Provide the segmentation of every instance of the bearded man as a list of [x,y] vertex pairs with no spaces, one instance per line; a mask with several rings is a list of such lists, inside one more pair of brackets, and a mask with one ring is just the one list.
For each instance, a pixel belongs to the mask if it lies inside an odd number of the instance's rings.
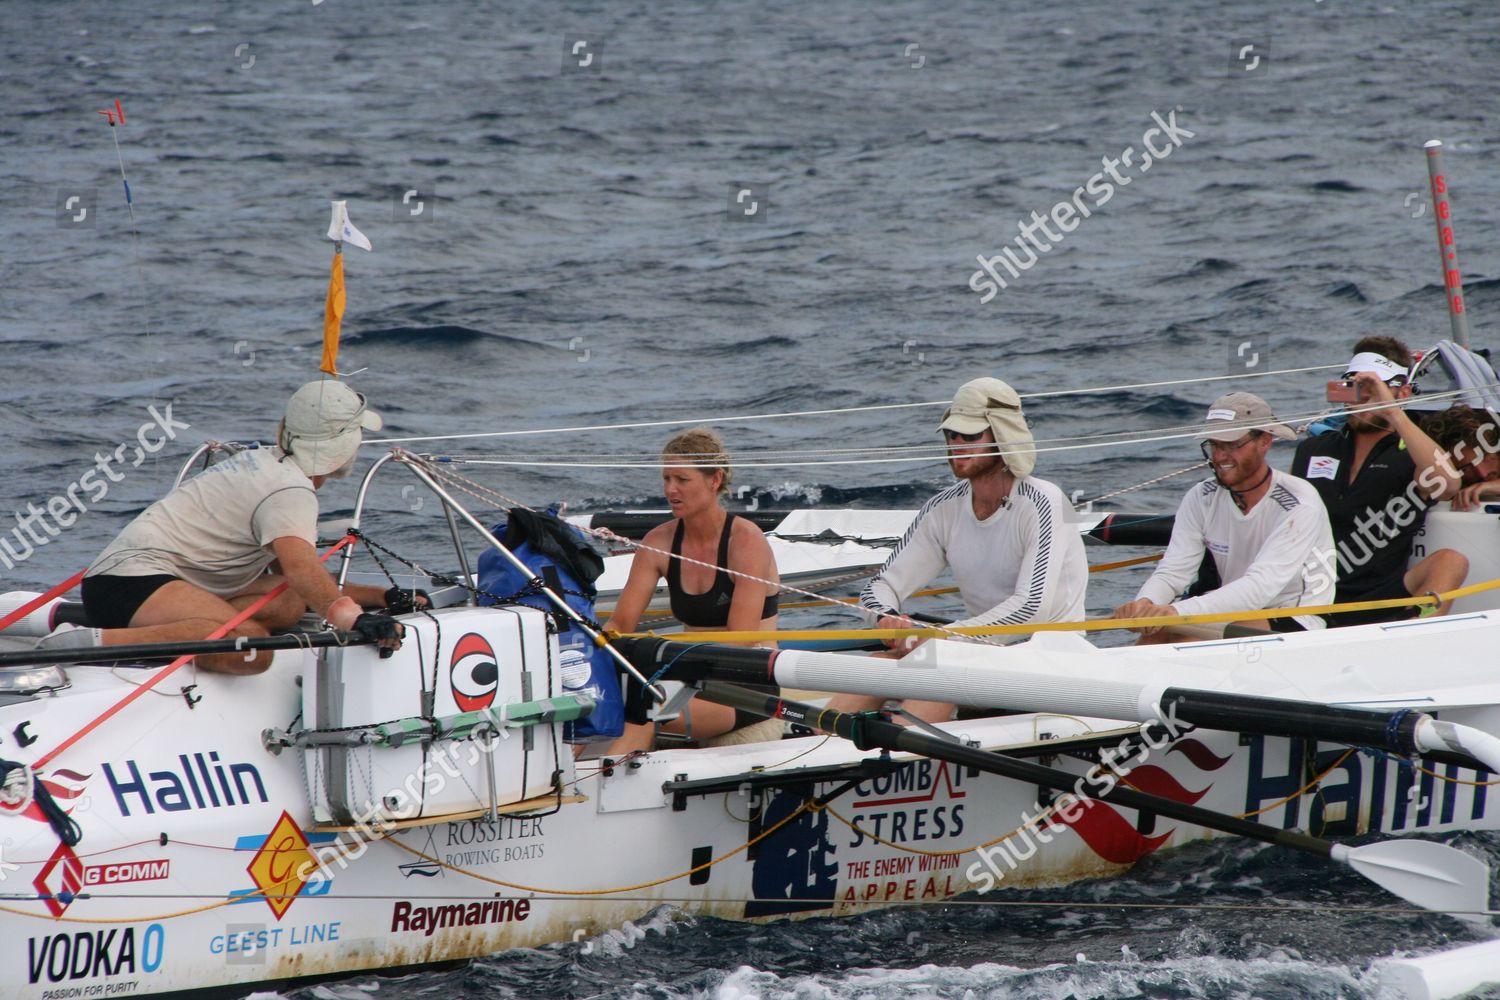
[[[946,441],[950,467],[959,481],[924,504],[884,565],[861,594],[860,605],[867,618],[881,629],[923,627],[902,613],[903,601],[950,568],[968,615],[952,627],[1023,624],[1083,620],[1088,567],[1079,530],[1069,518],[1073,508],[1057,485],[1032,475],[1037,452],[1016,391],[997,378],[978,378],[961,386],[938,426]],[[903,708],[924,721],[945,721],[952,715],[953,703],[908,701]],[[842,712],[876,708],[878,698],[842,695],[828,705]],[[894,655],[914,649],[921,639],[886,640]]]

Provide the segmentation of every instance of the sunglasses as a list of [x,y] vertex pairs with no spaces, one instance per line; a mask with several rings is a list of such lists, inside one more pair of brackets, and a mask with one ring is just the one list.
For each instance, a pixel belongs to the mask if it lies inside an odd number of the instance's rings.
[[974,433],[963,433],[947,429],[944,429],[943,434],[948,441],[959,441],[967,443],[972,443],[980,441],[983,438],[985,431]]
[[1215,452],[1230,453],[1236,452],[1253,440],[1259,435],[1260,431],[1253,431],[1232,442],[1222,442],[1207,440],[1201,442],[1200,447],[1205,458],[1211,461]]

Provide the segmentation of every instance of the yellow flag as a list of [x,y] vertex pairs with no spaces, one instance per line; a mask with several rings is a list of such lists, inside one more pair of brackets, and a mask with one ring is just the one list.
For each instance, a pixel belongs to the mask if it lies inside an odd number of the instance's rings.
[[346,300],[344,280],[342,250],[336,248],[333,258],[329,285],[325,307],[325,314],[323,348],[320,370],[331,376],[337,375],[336,360],[339,344],[340,328]]

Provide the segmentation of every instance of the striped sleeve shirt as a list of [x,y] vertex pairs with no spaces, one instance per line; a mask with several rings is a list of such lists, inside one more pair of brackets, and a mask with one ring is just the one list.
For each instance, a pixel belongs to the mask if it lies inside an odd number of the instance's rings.
[[[1316,489],[1304,479],[1273,469],[1270,490],[1247,514],[1239,511],[1229,491],[1210,478],[1188,491],[1179,507],[1168,548],[1152,576],[1142,586],[1137,596],[1161,605],[1173,605],[1181,615],[1326,605],[1334,600],[1334,546],[1326,510]],[[1197,572],[1205,551],[1211,553],[1223,583],[1220,588],[1192,599],[1174,600]],[[1321,617],[1301,614],[1294,619],[1310,630],[1325,627]]]
[[930,499],[921,509],[883,567],[862,593],[859,603],[871,622],[886,614],[900,614],[903,602],[915,591],[933,581],[945,568],[951,568],[968,616],[954,625],[965,626],[1082,620],[1084,613],[1088,568],[1078,527],[1066,517],[1073,509],[1056,485],[1031,476],[1017,480],[1006,505],[982,521],[974,513],[969,482],[961,481]]

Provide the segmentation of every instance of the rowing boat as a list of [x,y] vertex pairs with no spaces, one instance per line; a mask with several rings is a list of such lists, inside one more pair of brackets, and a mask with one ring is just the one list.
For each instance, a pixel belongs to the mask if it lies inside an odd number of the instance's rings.
[[[765,744],[663,750],[619,760],[570,753],[562,728],[590,706],[562,689],[553,616],[526,606],[480,608],[461,603],[405,618],[409,638],[391,658],[331,633],[270,638],[280,648],[267,674],[238,678],[162,666],[161,657],[200,648],[0,653],[0,696],[7,797],[0,801],[0,958],[13,972],[9,996],[56,998],[254,988],[452,961],[588,936],[663,906],[735,920],[831,916],[1111,876],[1151,855],[1229,832],[1344,864],[1409,902],[1463,919],[1482,919],[1489,906],[1487,864],[1440,840],[1500,826],[1488,783],[1500,769],[1500,692],[1485,654],[1500,641],[1500,622],[1484,610],[1388,625],[1142,649],[1099,649],[1077,635],[1041,634],[1011,647],[937,639],[897,662],[830,653],[619,639],[615,647],[637,672],[805,726],[810,734]],[[743,681],[913,697],[956,691],[967,704],[1021,712],[916,730],[717,685]],[[1467,959],[1471,984],[1495,967],[1489,952]],[[1454,530],[1496,534],[1492,517],[1474,515]]]

